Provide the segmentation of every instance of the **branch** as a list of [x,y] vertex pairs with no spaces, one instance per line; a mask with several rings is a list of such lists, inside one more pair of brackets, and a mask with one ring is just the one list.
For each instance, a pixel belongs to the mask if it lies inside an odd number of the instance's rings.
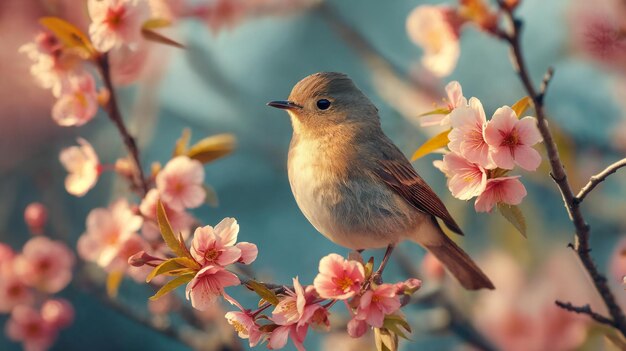
[[[421,303],[426,303],[430,305],[435,305],[443,307],[448,313],[450,317],[449,329],[459,337],[480,350],[487,351],[494,351],[498,349],[483,335],[473,326],[471,322],[440,290],[430,295],[426,299],[418,301]],[[407,256],[398,251],[396,258],[400,267],[408,277],[417,277],[419,274]]]
[[128,131],[125,125],[118,106],[111,78],[108,54],[105,53],[99,56],[96,60],[96,64],[101,74],[105,86],[109,92],[110,97],[105,107],[109,117],[118,130],[129,153],[134,161],[137,171],[138,185],[144,196],[148,191],[148,185],[146,181],[141,163],[139,157],[139,152],[134,138]]
[[556,300],[555,303],[557,306],[568,311],[573,312],[579,314],[585,314],[589,316],[601,324],[605,324],[610,326],[614,326],[614,321],[598,313],[594,312],[591,308],[589,304],[582,306],[575,306],[569,302],[563,302],[559,300]]
[[575,228],[576,236],[574,247],[577,254],[592,280],[595,287],[605,304],[612,318],[611,325],[626,336],[626,318],[607,284],[607,279],[599,271],[590,254],[591,249],[589,243],[590,227],[586,222],[579,206],[579,202],[574,194],[568,181],[566,172],[560,158],[557,147],[549,127],[545,114],[543,102],[547,85],[553,73],[549,69],[541,89],[538,93],[529,75],[527,66],[522,54],[520,38],[520,33],[523,23],[520,19],[516,18],[512,9],[505,4],[502,0],[498,0],[498,4],[511,25],[510,31],[498,31],[497,36],[508,42],[512,55],[512,64],[534,105],[537,116],[539,130],[543,138],[551,168],[551,176],[556,183],[562,195],[566,209]]
[[608,178],[608,176],[614,173],[619,169],[626,166],[626,158],[625,158],[610,165],[605,169],[601,172],[591,177],[589,181],[580,191],[576,197],[576,202],[581,203],[584,199],[595,187]]

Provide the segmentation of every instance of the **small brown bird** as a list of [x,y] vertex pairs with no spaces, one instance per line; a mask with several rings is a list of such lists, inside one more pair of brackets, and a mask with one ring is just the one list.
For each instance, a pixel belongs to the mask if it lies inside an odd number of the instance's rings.
[[474,290],[483,288],[494,289],[493,284],[468,255],[443,232],[436,219],[440,220],[451,230],[463,236],[461,230],[439,198],[417,173],[403,154],[382,131],[377,109],[344,73],[324,72],[308,76],[295,85],[287,101],[272,101],[267,105],[286,110],[291,117],[293,132],[288,159],[288,172],[291,188],[298,205],[305,216],[319,232],[335,243],[351,249],[368,249],[388,247],[381,269],[396,244],[404,240],[415,241],[434,254],[466,289]]

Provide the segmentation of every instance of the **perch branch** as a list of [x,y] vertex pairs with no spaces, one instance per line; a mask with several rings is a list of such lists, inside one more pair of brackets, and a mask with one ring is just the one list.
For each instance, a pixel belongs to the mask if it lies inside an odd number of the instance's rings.
[[576,202],[581,203],[584,199],[594,188],[609,177],[612,174],[621,168],[626,166],[626,158],[625,158],[610,165],[605,169],[601,172],[591,177],[589,181],[580,191],[576,196]]
[[590,227],[586,222],[579,206],[579,202],[574,194],[568,181],[566,172],[560,158],[557,147],[549,127],[545,114],[543,101],[549,81],[552,75],[552,70],[549,70],[540,91],[536,90],[529,73],[527,65],[522,54],[520,35],[523,22],[514,15],[513,10],[501,0],[498,0],[499,5],[504,15],[510,23],[511,29],[507,31],[500,31],[496,34],[510,45],[513,66],[535,107],[539,130],[544,140],[551,169],[551,176],[557,184],[563,198],[566,209],[575,228],[576,238],[574,249],[591,278],[595,287],[607,308],[611,317],[610,319],[606,318],[607,322],[626,336],[626,319],[623,312],[617,303],[615,298],[607,284],[607,279],[599,271],[590,254],[591,249],[589,243]]
[[148,192],[148,185],[145,178],[142,166],[140,161],[138,148],[134,137],[130,134],[125,125],[119,109],[111,77],[108,55],[106,53],[99,56],[96,60],[96,64],[101,74],[103,82],[109,93],[109,98],[104,108],[105,108],[110,119],[118,130],[128,151],[134,162],[137,170],[138,185],[142,192],[142,196]]
[[579,314],[585,314],[589,316],[598,322],[602,324],[606,324],[612,326],[613,326],[613,321],[610,319],[592,310],[589,304],[582,306],[575,306],[569,302],[563,302],[558,300],[554,303],[561,308],[566,310],[572,312]]

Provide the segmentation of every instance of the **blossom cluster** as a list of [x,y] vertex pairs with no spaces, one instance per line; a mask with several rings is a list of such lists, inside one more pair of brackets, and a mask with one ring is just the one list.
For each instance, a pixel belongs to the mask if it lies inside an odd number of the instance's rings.
[[[498,204],[518,205],[526,195],[526,190],[518,176],[509,176],[508,172],[517,166],[528,171],[535,171],[541,163],[541,156],[532,146],[542,141],[535,118],[528,116],[519,119],[518,113],[509,106],[504,106],[497,109],[488,121],[480,99],[473,97],[468,100],[463,96],[461,85],[455,81],[446,86],[449,102],[445,115],[437,116],[440,125],[450,128],[447,145],[449,152],[444,155],[443,160],[435,161],[435,166],[443,172],[448,179],[447,185],[453,196],[464,201],[476,197],[475,210],[479,212],[489,212]],[[437,122],[431,119],[431,123]]]
[[51,346],[60,331],[73,323],[74,309],[67,300],[52,296],[62,290],[70,283],[75,259],[73,254],[67,246],[61,242],[50,239],[42,234],[48,213],[42,204],[30,204],[25,211],[25,220],[34,236],[23,245],[21,252],[16,252],[8,245],[0,243],[0,314],[7,313],[11,315],[5,326],[5,333],[10,340],[21,342],[25,350],[44,350]]
[[[410,330],[400,311],[403,302],[422,285],[420,280],[412,279],[394,284],[375,283],[370,264],[364,265],[360,260],[348,260],[337,254],[330,254],[319,261],[319,272],[312,285],[302,286],[297,277],[293,279],[293,287],[283,287],[278,294],[267,289],[260,293],[258,287],[251,287],[263,297],[260,308],[255,311],[245,309],[236,301],[229,299],[240,311],[228,312],[225,317],[243,339],[248,339],[251,348],[262,342],[267,342],[268,349],[279,349],[284,348],[290,338],[298,350],[304,350],[303,344],[310,327],[328,331],[330,327],[330,309],[336,302],[343,302],[351,316],[347,328],[348,334],[355,339],[363,336],[369,328],[383,329],[390,328],[400,334],[397,325],[402,325],[405,329]],[[273,306],[272,315],[265,315],[261,312]]]
[[[422,65],[433,74],[439,77],[448,76],[454,69],[460,55],[460,45],[459,41],[462,29],[467,25],[473,24],[481,30],[491,33],[496,32],[499,19],[499,13],[490,7],[486,0],[459,0],[458,6],[440,5],[419,5],[408,16],[406,22],[406,30],[411,41],[423,49]],[[517,0],[506,1],[507,6],[516,6]]]

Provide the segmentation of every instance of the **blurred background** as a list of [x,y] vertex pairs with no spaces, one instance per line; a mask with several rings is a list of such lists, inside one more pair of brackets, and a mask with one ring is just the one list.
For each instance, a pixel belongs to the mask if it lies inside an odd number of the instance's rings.
[[[186,46],[184,50],[153,44],[132,84],[120,85],[117,93],[129,130],[137,136],[143,164],[166,163],[183,128],[191,128],[193,141],[217,133],[232,133],[237,139],[236,152],[205,167],[206,181],[217,191],[219,207],[204,206],[192,212],[201,223],[214,225],[224,217],[236,217],[241,226],[240,240],[257,243],[260,255],[252,267],[263,280],[287,283],[295,276],[311,284],[320,258],[331,252],[347,255],[347,251],[320,236],[299,211],[289,188],[285,163],[292,129],[287,114],[265,106],[266,101],[286,99],[292,86],[302,78],[318,71],[346,72],[379,108],[384,130],[408,157],[438,129],[419,127],[418,115],[442,103],[445,83],[458,79],[466,97],[480,97],[489,115],[501,105],[511,105],[525,95],[508,59],[507,45],[470,26],[462,31],[460,59],[451,75],[439,79],[420,66],[421,50],[408,39],[405,24],[408,14],[424,1],[410,0],[383,1],[329,0],[319,1],[279,1],[229,23],[199,17],[178,19],[165,33]],[[442,198],[468,235],[459,243],[478,260],[499,288],[495,292],[466,293],[450,278],[431,288],[420,267],[425,251],[412,243],[401,244],[401,251],[429,288],[442,290],[460,314],[500,350],[611,350],[602,328],[553,307],[555,298],[604,309],[574,254],[566,247],[573,239],[573,228],[545,164],[535,173],[521,172],[529,194],[521,207],[528,221],[528,238],[524,238],[500,215],[476,214],[471,203],[452,198],[442,176],[431,162],[442,157],[435,153],[419,160],[413,165]],[[29,202],[42,202],[49,210],[49,235],[75,249],[78,237],[85,232],[85,219],[91,208],[107,206],[114,199],[127,193],[127,185],[112,172],[104,172],[94,189],[79,199],[66,193],[63,184],[66,172],[59,162],[59,152],[81,136],[93,144],[103,164],[112,164],[127,152],[116,130],[102,111],[85,127],[60,127],[49,117],[54,99],[48,90],[41,89],[29,73],[31,62],[17,50],[41,29],[37,21],[42,16],[59,16],[85,29],[89,24],[85,1],[53,0],[5,0],[0,3],[0,124],[0,240],[18,251],[31,236],[22,215]],[[574,189],[579,189],[591,176],[625,155],[626,147],[626,96],[625,61],[612,61],[587,49],[579,31],[590,11],[585,1],[523,0],[517,13],[524,19],[523,47],[533,78],[538,82],[549,65],[557,71],[546,98],[547,113],[557,133],[562,155]],[[181,331],[186,343],[154,330],[106,304],[95,291],[73,283],[59,294],[74,304],[75,323],[61,332],[51,350],[148,350],[221,349],[213,338],[205,340],[188,330]],[[619,173],[600,186],[582,207],[592,228],[593,257],[606,274],[619,300],[626,307],[626,292],[619,284],[626,268],[624,251],[626,177]],[[403,349],[453,350],[470,348],[450,323],[450,311],[437,303],[419,303],[405,309],[414,330],[412,341],[402,343]],[[339,330],[330,334],[311,333],[305,344],[311,350],[363,350],[373,347],[368,340],[351,341]],[[117,301],[150,320],[146,302],[152,291],[127,279],[121,285]],[[619,1],[602,0],[594,8],[602,19],[624,13]],[[393,279],[406,277],[407,269],[393,259],[387,274]],[[250,305],[257,303],[252,293],[230,288],[234,296]],[[17,350],[21,347],[0,333],[0,350]],[[173,316],[159,321],[173,327],[185,323]],[[217,325],[226,334],[232,333],[228,326]],[[383,252],[365,252],[379,259]],[[0,314],[0,327],[9,316]],[[219,319],[224,311],[213,311]]]

